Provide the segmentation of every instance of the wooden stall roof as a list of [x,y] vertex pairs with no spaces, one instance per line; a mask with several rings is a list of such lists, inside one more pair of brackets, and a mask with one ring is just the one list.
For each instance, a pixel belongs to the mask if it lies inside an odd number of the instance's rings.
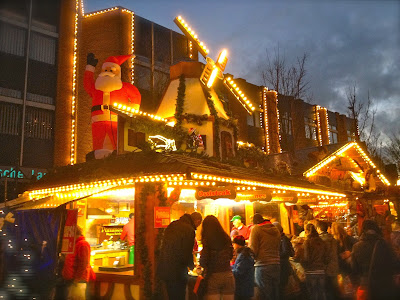
[[55,187],[93,181],[115,179],[123,177],[130,177],[152,175],[185,174],[197,173],[228,177],[246,180],[250,180],[278,184],[291,185],[304,188],[313,189],[321,189],[327,191],[338,192],[337,190],[320,186],[298,177],[287,175],[283,176],[271,175],[264,173],[253,168],[253,169],[224,164],[208,159],[202,159],[180,154],[148,152],[137,152],[111,157],[101,160],[96,160],[74,165],[57,168],[50,172],[35,184],[31,186],[29,190]]

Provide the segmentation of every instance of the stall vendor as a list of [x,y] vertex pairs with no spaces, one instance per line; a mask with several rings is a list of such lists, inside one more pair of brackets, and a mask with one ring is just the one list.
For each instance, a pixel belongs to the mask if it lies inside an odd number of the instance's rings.
[[129,216],[129,221],[128,223],[124,225],[123,230],[120,237],[121,240],[125,240],[128,242],[129,250],[129,264],[134,264],[134,254],[135,234],[134,215],[134,213],[130,213]]
[[239,215],[235,215],[231,220],[232,224],[233,222],[233,227],[231,231],[231,237],[237,230],[238,234],[238,235],[242,235],[246,240],[248,239],[250,235],[250,231],[247,226],[242,223],[242,217]]

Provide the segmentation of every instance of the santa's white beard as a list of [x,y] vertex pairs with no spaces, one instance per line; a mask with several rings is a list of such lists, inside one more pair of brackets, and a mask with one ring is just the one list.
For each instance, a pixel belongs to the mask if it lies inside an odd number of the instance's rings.
[[98,90],[105,92],[109,92],[121,89],[122,87],[122,81],[120,77],[113,74],[111,74],[115,76],[111,76],[106,73],[107,72],[102,72],[98,77],[95,82],[95,88]]

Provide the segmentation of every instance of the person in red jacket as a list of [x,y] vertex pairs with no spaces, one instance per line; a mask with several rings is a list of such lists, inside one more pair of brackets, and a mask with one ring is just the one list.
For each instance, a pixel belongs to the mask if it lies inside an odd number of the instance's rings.
[[102,66],[102,70],[96,80],[94,80],[94,72],[98,61],[92,52],[87,55],[87,64],[84,76],[84,87],[86,91],[92,98],[91,120],[92,124],[93,151],[87,155],[87,159],[101,159],[111,154],[117,148],[117,115],[109,110],[110,106],[116,102],[130,107],[138,111],[141,101],[141,96],[137,88],[130,83],[122,82],[121,77],[121,64],[131,57],[131,55],[113,56],[108,57]]
[[85,239],[82,233],[82,230],[78,225],[75,233],[76,239],[74,253],[66,255],[63,269],[62,274],[63,279],[67,282],[68,288],[68,295],[67,299],[86,299],[86,293],[87,283],[91,280],[95,280],[95,275],[90,265],[90,259],[91,251],[89,243]]

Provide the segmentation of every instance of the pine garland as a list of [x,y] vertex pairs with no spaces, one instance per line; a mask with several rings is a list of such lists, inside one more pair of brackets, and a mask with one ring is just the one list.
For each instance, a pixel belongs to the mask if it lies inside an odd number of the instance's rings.
[[220,120],[210,93],[208,90],[205,90],[207,104],[209,108],[211,114],[214,118],[213,126],[214,132],[214,137],[213,142],[214,140],[214,146],[216,150],[216,156],[219,160],[221,158],[220,151],[220,130],[219,123],[220,125]]
[[137,229],[137,237],[138,253],[143,266],[143,273],[144,285],[143,292],[146,299],[152,299],[152,264],[149,258],[149,252],[145,237],[146,231],[146,208],[147,198],[150,193],[154,193],[154,184],[145,184],[142,189],[140,195],[140,201],[139,205],[140,209],[140,216],[141,214],[140,222]]
[[[157,185],[157,191],[159,203],[158,205],[162,207],[167,205],[167,200],[166,193],[164,187],[164,183],[161,183]],[[160,228],[157,235],[156,240],[154,252],[155,261],[157,262],[160,254],[161,243],[163,235],[165,230],[164,228]],[[155,290],[153,296],[153,300],[157,300],[162,298],[162,285],[160,280],[156,275],[155,282]]]
[[174,126],[180,128],[182,124],[182,117],[184,109],[185,94],[186,86],[185,82],[185,78],[183,74],[180,75],[179,81],[178,92],[176,102],[176,108],[175,113],[174,115],[177,122]]

